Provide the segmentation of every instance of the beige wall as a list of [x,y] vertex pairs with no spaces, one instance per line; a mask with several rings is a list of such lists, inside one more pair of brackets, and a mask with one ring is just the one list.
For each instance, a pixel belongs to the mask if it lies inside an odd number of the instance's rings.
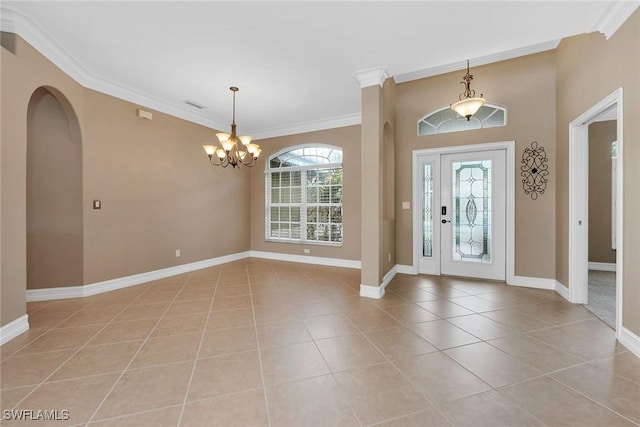
[[[309,256],[325,257],[352,260],[360,260],[360,243],[361,239],[360,228],[360,176],[361,172],[360,153],[360,126],[345,127],[265,139],[257,141],[263,150],[257,164],[251,171],[250,191],[251,195],[251,250],[300,255],[304,255],[304,248],[310,248]],[[316,143],[333,145],[343,148],[343,179],[344,183],[343,194],[343,218],[344,230],[342,247],[334,247],[318,245],[270,242],[265,241],[265,163],[269,156],[284,148],[308,143]]]
[[[90,90],[85,90],[85,234],[85,282],[90,283],[226,255],[248,250],[250,230],[247,226],[249,219],[249,169],[236,170],[214,167],[209,164],[201,145],[215,140],[215,131],[156,111],[151,121],[138,118],[136,105]],[[102,210],[93,210],[90,203],[95,199],[102,200]],[[175,249],[181,249],[181,258],[175,258]]]
[[557,68],[557,140],[558,144],[557,159],[557,175],[556,248],[556,278],[561,283],[568,285],[568,207],[569,185],[568,170],[569,164],[568,127],[569,123],[621,86],[624,92],[623,119],[623,168],[623,235],[623,282],[624,286],[623,325],[636,335],[640,333],[640,265],[637,261],[638,253],[635,243],[640,239],[640,223],[635,219],[640,209],[640,193],[637,186],[640,181],[640,168],[635,167],[640,155],[640,102],[637,96],[640,92],[640,48],[640,9],[633,14],[608,41],[600,33],[595,33],[573,37],[563,40],[556,50]]
[[[1,101],[2,105],[1,196],[1,326],[25,314],[27,217],[26,207],[27,123],[28,103],[35,90],[43,86],[48,87],[65,109],[72,109],[78,119],[82,141],[83,171],[83,217],[84,285],[248,250],[250,245],[249,214],[249,171],[215,168],[210,165],[201,146],[214,140],[216,131],[156,112],[151,122],[136,117],[136,105],[81,87],[21,39],[15,38],[15,54],[2,47]],[[100,199],[103,204],[102,210],[92,210],[92,199]],[[181,249],[182,257],[175,258],[175,249]]]
[[611,174],[612,165],[611,154],[611,143],[617,140],[616,134],[617,120],[602,121],[593,123],[589,126],[589,258],[589,262],[616,263],[616,251],[612,250],[611,227],[611,210],[612,185]]
[[396,124],[395,115],[395,99],[396,83],[391,77],[384,82],[383,91],[383,132],[381,167],[383,184],[381,193],[383,214],[382,217],[383,224],[382,243],[382,250],[380,254],[380,264],[382,268],[381,274],[382,278],[396,263],[396,232],[395,209],[395,148],[396,150],[395,137]]
[[51,93],[45,89],[38,89],[31,98],[28,109],[27,132],[27,288],[32,289],[81,285],[83,281],[83,226],[82,203],[82,143],[77,120],[72,111],[68,117],[63,107]]
[[15,38],[14,53],[2,47],[1,52],[2,73],[0,86],[2,111],[1,144],[1,237],[2,269],[0,273],[0,281],[1,309],[0,324],[3,325],[20,317],[26,313],[26,205],[26,158],[27,136],[27,112],[29,100],[36,89],[42,86],[51,86],[63,93],[69,105],[74,111],[81,124],[83,117],[83,91],[81,87],[19,38]]
[[[402,201],[420,202],[412,199],[412,150],[440,147],[516,140],[515,211],[515,275],[554,279],[555,275],[555,158],[555,55],[553,51],[542,53],[474,68],[470,71],[474,76],[472,87],[479,93],[483,93],[488,102],[506,106],[508,110],[508,126],[437,135],[417,136],[416,123],[421,117],[454,101],[463,87],[459,83],[465,72],[461,71],[400,84],[396,87],[396,227],[397,263],[401,265],[413,265],[412,242],[414,231],[412,225],[412,210],[401,210]],[[533,141],[537,141],[546,151],[549,158],[549,182],[546,192],[534,201],[522,191],[519,167],[522,153]]]

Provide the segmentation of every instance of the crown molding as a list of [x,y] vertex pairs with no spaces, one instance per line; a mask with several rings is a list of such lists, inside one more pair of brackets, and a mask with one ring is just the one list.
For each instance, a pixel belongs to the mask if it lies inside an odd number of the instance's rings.
[[194,111],[190,111],[189,107],[180,103],[172,102],[148,95],[127,86],[112,82],[104,78],[93,75],[87,77],[85,81],[81,84],[86,88],[90,89],[142,106],[200,125],[217,130],[226,130],[230,125],[221,122],[211,118],[199,112]]
[[611,37],[633,13],[640,5],[640,1],[634,0],[629,1],[620,1],[611,3],[600,18],[593,29],[593,31],[598,31],[604,34],[607,40]]
[[301,123],[290,126],[285,126],[266,129],[256,132],[252,132],[254,140],[258,140],[263,139],[281,136],[297,134],[336,128],[362,124],[361,123],[361,113],[356,113]]
[[363,88],[378,85],[381,87],[383,86],[385,80],[391,76],[386,67],[377,66],[373,68],[361,70],[357,71],[353,73],[353,77],[357,80],[361,88]]
[[[561,40],[554,40],[547,42],[528,46],[496,53],[479,57],[470,58],[472,68],[497,62],[546,51],[555,49]],[[394,77],[396,83],[402,83],[447,73],[466,69],[467,64],[466,60],[439,66],[396,75]]]
[[179,103],[167,101],[144,93],[121,84],[116,83],[89,71],[86,67],[69,54],[54,37],[29,17],[16,9],[0,3],[0,30],[18,35],[63,72],[82,86],[123,100],[204,126],[218,130],[228,128],[229,125],[208,117],[202,113],[193,111]]
[[36,22],[23,13],[12,7],[0,3],[0,31],[11,33],[18,35],[38,51],[46,58],[64,72],[75,81],[84,86],[84,82],[89,74],[88,70],[79,62],[67,53],[55,39],[51,34],[50,34]]

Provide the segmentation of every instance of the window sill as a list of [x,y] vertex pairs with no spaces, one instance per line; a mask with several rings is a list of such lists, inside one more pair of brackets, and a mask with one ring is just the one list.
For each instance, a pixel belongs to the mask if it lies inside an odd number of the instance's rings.
[[268,238],[264,240],[267,243],[280,243],[300,245],[311,246],[335,247],[343,247],[343,243],[322,242],[300,241],[295,240],[273,239],[268,239]]

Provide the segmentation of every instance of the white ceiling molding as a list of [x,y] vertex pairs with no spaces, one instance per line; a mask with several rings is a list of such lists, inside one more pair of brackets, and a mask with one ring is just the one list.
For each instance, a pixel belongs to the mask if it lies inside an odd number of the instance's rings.
[[[140,79],[130,78],[127,84],[119,83],[118,74],[109,74],[108,68],[100,68],[100,62],[84,55],[82,47],[75,43],[89,27],[85,24],[92,21],[81,18],[91,12],[90,8],[75,8],[68,5],[74,2],[64,2],[65,6],[46,6],[48,2],[42,2],[42,6],[34,6],[34,2],[0,1],[0,29],[20,36],[49,60],[82,86],[131,102],[144,108],[167,114],[214,129],[228,129],[228,123],[220,109],[199,110],[186,105],[181,101],[192,96],[192,91],[182,97],[156,88],[152,85],[146,86],[144,92],[138,89]],[[575,20],[555,19],[556,26],[548,32],[537,32],[535,37],[522,37],[518,39],[530,41],[508,44],[514,47],[532,42],[530,46],[470,59],[472,67],[553,49],[557,46],[560,38],[591,31],[594,25],[608,37],[638,8],[639,0],[625,1],[597,2],[579,1],[572,4],[582,4],[578,8],[565,6],[573,2],[557,2],[564,6],[557,8],[568,17],[575,17]],[[346,44],[344,54],[357,59],[346,68],[347,72],[374,63],[390,64],[390,68],[379,67],[358,71],[352,75],[362,87],[383,85],[386,78],[393,77],[396,82],[400,83],[465,69],[467,59],[447,55],[441,62],[461,60],[440,67],[437,61],[414,61],[404,58],[393,44],[369,51],[367,43],[359,43],[360,38],[354,37],[353,46]],[[263,130],[246,132],[257,138],[265,138],[359,124],[361,119],[356,98],[358,92],[352,91],[342,91],[339,99],[334,96],[326,96],[314,114],[288,115],[289,123],[282,121],[273,122],[264,115],[254,127]],[[46,11],[53,12],[58,19],[68,12],[69,23],[76,19],[86,25],[79,25],[77,31],[64,32],[49,22]],[[139,20],[131,20],[128,27],[122,28],[122,34],[136,34],[138,23],[144,24],[146,8],[134,8]],[[398,33],[398,42],[410,47],[411,33],[417,33],[414,27],[404,25],[412,31]],[[383,7],[371,8],[377,19],[383,19],[391,11],[399,13],[394,6],[387,10]],[[337,81],[348,86],[343,70],[324,83],[334,85]],[[103,30],[105,38],[92,37],[91,41],[98,42],[112,36],[107,25],[102,25],[96,32],[99,36]],[[233,2],[221,2],[219,10],[229,13],[234,10]],[[219,9],[202,6],[211,2],[197,2],[201,7],[193,7],[192,13]],[[369,19],[358,21],[363,37],[370,26]],[[300,8],[295,16],[313,22],[304,8]],[[352,107],[342,109],[338,112],[334,109],[335,102],[341,102]],[[269,17],[272,12],[267,6],[256,13]],[[498,14],[500,22],[512,22],[507,14]],[[344,2],[344,6],[357,10],[356,3]],[[309,6],[309,11],[326,12],[323,8]],[[272,108],[268,117],[272,118],[281,112]],[[334,37],[334,49],[344,42]],[[285,37],[282,32],[274,32],[275,37]],[[484,46],[491,42],[491,37],[486,37]],[[533,9],[529,6],[530,11],[539,10],[538,5]],[[552,41],[537,43],[548,39],[559,39]],[[168,86],[163,81],[154,83]],[[377,7],[386,3],[377,1]],[[414,6],[423,3],[415,1]],[[161,9],[172,11],[171,7]],[[557,10],[549,6],[551,12]],[[537,30],[545,27],[537,25]],[[319,117],[323,119],[309,121]],[[147,27],[153,29],[153,25]]]
[[609,39],[618,29],[633,13],[640,5],[640,1],[636,0],[632,0],[628,1],[623,1],[613,2],[603,14],[593,29],[593,31],[598,31],[602,33]]
[[46,58],[59,68],[74,80],[84,86],[84,82],[89,74],[87,70],[76,60],[65,52],[63,48],[57,43],[53,37],[49,34],[37,23],[19,11],[7,5],[0,4],[0,31],[16,34],[22,38],[42,54]]
[[258,140],[263,139],[281,136],[297,134],[328,129],[357,125],[361,124],[361,114],[358,113],[303,123],[291,126],[267,129],[252,133],[254,140]]
[[[559,39],[547,42],[533,45],[525,47],[474,58],[469,58],[472,68],[497,62],[524,56],[555,49],[559,43]],[[452,72],[466,69],[467,64],[466,59],[461,61],[436,67],[400,74],[394,76],[396,83],[402,83]]]
[[22,38],[66,74],[82,86],[129,102],[217,130],[227,129],[229,125],[208,117],[201,113],[190,110],[182,104],[169,102],[143,93],[134,89],[110,81],[100,76],[91,73],[78,61],[68,54],[60,44],[38,24],[28,17],[10,6],[0,5],[0,31],[16,34]]
[[381,87],[383,86],[385,80],[391,76],[388,71],[386,67],[377,66],[373,68],[361,70],[357,71],[353,73],[353,77],[357,80],[361,88],[363,88],[378,85]]

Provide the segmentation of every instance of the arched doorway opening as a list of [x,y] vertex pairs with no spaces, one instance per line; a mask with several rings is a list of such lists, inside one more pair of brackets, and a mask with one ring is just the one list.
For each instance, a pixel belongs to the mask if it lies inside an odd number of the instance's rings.
[[83,281],[83,224],[82,181],[82,142],[78,119],[67,99],[56,88],[40,87],[30,97],[27,114],[27,177],[26,181],[27,239],[27,290],[81,285]]

